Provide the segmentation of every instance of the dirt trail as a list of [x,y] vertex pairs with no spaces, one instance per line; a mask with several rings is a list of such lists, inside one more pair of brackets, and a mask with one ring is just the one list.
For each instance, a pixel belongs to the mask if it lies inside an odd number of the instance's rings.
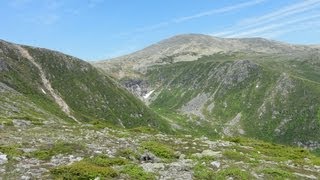
[[80,124],[80,123],[75,117],[71,115],[71,112],[69,107],[62,97],[59,96],[54,90],[51,85],[50,81],[47,79],[45,74],[42,68],[34,59],[29,53],[27,50],[22,47],[18,45],[15,45],[16,47],[24,58],[28,59],[33,65],[37,67],[40,73],[40,75],[43,84],[46,89],[54,99],[54,100],[59,106],[62,110],[62,111],[66,113],[68,117],[72,118],[75,121]]

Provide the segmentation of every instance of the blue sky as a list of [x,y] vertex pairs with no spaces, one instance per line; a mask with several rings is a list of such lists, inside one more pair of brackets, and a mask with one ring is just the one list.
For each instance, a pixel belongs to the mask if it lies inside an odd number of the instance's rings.
[[292,43],[305,44],[320,44],[320,0],[220,0],[115,0],[0,0],[0,15],[1,19],[0,32],[0,38],[8,41],[53,49],[87,60],[99,60],[122,55],[141,49],[153,43],[177,34],[196,33],[208,34],[221,37],[263,37]]

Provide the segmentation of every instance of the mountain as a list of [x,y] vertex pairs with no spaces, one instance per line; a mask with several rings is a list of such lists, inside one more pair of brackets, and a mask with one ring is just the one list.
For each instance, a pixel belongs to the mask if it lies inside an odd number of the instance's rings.
[[135,53],[106,61],[99,62],[94,64],[113,76],[135,95],[143,100],[154,110],[166,118],[178,130],[185,132],[193,131],[200,134],[216,136],[246,136],[274,142],[302,146],[315,149],[320,147],[320,56],[319,49],[301,45],[293,45],[259,38],[227,39],[191,34],[193,35],[179,35],[160,42]]
[[138,72],[145,73],[147,67],[155,65],[172,63],[182,61],[193,61],[205,55],[211,55],[215,53],[247,52],[248,53],[267,53],[271,54],[301,52],[309,51],[311,47],[305,46],[292,45],[280,42],[267,40],[262,38],[244,38],[240,39],[232,38],[221,38],[198,34],[188,34],[184,35],[179,35],[166,39],[139,51],[135,52],[131,54],[112,59],[94,63],[94,65],[105,70],[114,76],[122,78],[128,74],[131,76],[139,76]]
[[52,123],[63,122],[112,124],[118,126],[126,127],[149,126],[167,130],[165,121],[154,113],[139,100],[122,88],[111,78],[98,70],[88,63],[79,59],[54,51],[41,48],[19,45],[3,41],[0,41],[0,119],[10,124],[12,121],[21,120],[26,120],[35,123]]

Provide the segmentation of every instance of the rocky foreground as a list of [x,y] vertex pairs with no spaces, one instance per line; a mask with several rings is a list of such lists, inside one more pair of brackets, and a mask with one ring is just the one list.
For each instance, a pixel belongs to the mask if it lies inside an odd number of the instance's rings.
[[78,125],[47,123],[36,125],[24,120],[16,120],[0,126],[0,179],[272,179],[276,178],[283,179],[318,179],[320,175],[320,158],[305,149],[295,148],[242,138],[231,138],[220,140],[212,140],[205,137],[196,138],[190,135],[166,135],[147,128],[139,128],[128,130],[116,128],[102,128],[98,125]]

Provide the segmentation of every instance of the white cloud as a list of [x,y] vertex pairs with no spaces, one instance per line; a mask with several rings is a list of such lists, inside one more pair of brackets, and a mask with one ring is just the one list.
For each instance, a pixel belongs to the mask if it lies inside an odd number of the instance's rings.
[[267,0],[254,0],[256,1],[251,1],[238,4],[221,8],[217,9],[215,9],[208,11],[201,12],[197,14],[192,15],[178,18],[172,20],[172,22],[177,23],[179,23],[187,21],[194,19],[200,18],[205,16],[209,16],[215,14],[227,13],[228,12],[238,10],[247,7],[259,4],[266,1]]
[[[131,35],[135,33],[139,33],[143,32],[152,31],[166,27],[172,24],[174,24],[186,22],[191,20],[208,16],[215,14],[219,14],[231,12],[251,6],[253,6],[264,2],[268,0],[252,0],[254,1],[250,1],[237,4],[229,6],[221,7],[223,8],[214,9],[187,16],[177,18],[173,18],[167,21],[166,21],[151,25],[138,28],[137,28],[131,32],[120,33],[121,36],[127,36]],[[102,1],[100,0],[95,0],[98,1]]]
[[311,22],[320,18],[320,14],[313,14],[315,15],[304,16],[299,18],[295,18],[291,20],[286,21],[281,23],[280,22],[259,27],[251,29],[250,30],[238,33],[233,33],[232,35],[226,36],[224,37],[243,37],[250,36],[261,35],[261,33],[263,33],[275,30],[280,28],[287,27],[289,26],[287,25],[296,25],[300,23],[307,22]]
[[89,0],[88,2],[88,6],[89,8],[93,8],[100,4],[104,2],[106,0]]
[[296,4],[290,5],[281,9],[265,15],[258,17],[251,18],[240,21],[239,25],[243,25],[254,24],[254,25],[258,24],[262,22],[270,21],[274,19],[278,19],[281,17],[285,17],[294,14],[306,11],[310,9],[315,8],[316,5],[319,5],[320,0],[307,0],[303,1],[300,1],[302,2]]
[[299,24],[289,28],[284,28],[267,32],[260,34],[261,37],[270,38],[275,38],[285,34],[288,33],[301,31],[310,30],[314,31],[319,30],[320,26],[320,21],[314,21],[310,22],[307,22]]
[[13,0],[9,2],[9,5],[14,8],[23,8],[35,0]]
[[256,35],[256,33],[265,31],[269,29],[273,29],[282,27],[283,26],[278,24],[285,24],[294,21],[293,17],[294,18],[305,17],[305,21],[308,21],[308,18],[312,19],[312,17],[303,13],[317,9],[320,5],[320,0],[305,0],[307,1],[302,1],[298,3],[289,5],[280,9],[264,15],[257,17],[250,18],[239,21],[237,24],[225,30],[220,32],[210,34],[215,36],[230,37],[234,37],[248,35]]

